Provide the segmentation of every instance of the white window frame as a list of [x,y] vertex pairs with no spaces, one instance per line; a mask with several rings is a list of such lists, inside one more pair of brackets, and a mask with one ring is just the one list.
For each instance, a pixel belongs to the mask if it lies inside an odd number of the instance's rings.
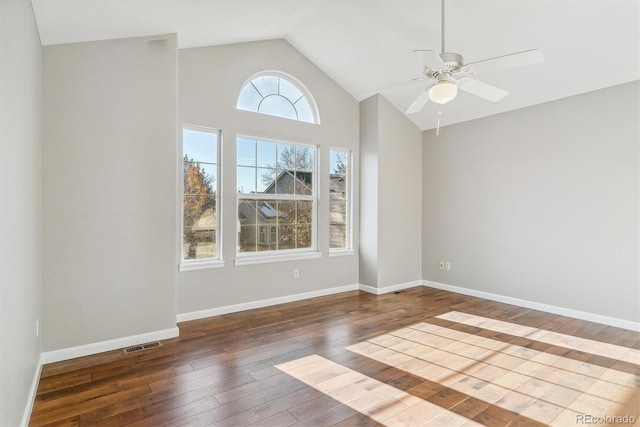
[[282,118],[289,120],[299,121],[303,123],[316,124],[321,124],[319,110],[317,104],[311,93],[301,81],[289,74],[281,71],[269,70],[265,70],[251,75],[242,85],[237,99],[239,100],[244,90],[247,85],[253,85],[253,81],[261,77],[275,77],[279,79],[283,79],[287,81],[298,89],[309,104],[313,118],[311,122],[303,120],[289,118],[259,111],[260,104],[269,96],[281,96],[289,102],[298,113],[295,107],[295,102],[283,95],[270,93],[268,94],[263,94],[254,86],[257,92],[262,96],[262,100],[257,104],[255,109],[249,109],[241,108],[236,104],[237,109],[263,115]]
[[[345,189],[347,193],[347,207],[346,242],[346,246],[343,248],[331,248],[331,243],[329,240],[329,257],[336,256],[351,255],[356,254],[353,245],[353,150],[344,147],[330,146],[329,149],[329,160],[328,162],[329,172],[328,176],[330,181],[331,169],[331,151],[338,151],[345,152],[347,157],[346,162],[347,172],[345,177],[346,181],[345,185]],[[330,220],[328,225],[330,233],[331,226]],[[327,198],[330,204],[330,194]]]
[[[240,233],[240,225],[237,219],[238,213],[238,207],[240,200],[253,200],[257,201],[268,200],[299,201],[312,201],[311,231],[312,237],[311,244],[309,248],[248,252],[240,252],[238,242],[236,246],[236,254],[235,265],[239,266],[292,260],[317,258],[321,256],[317,248],[318,217],[317,213],[319,197],[318,192],[318,183],[319,147],[315,144],[244,134],[236,134],[236,144],[239,137],[253,140],[266,142],[287,144],[306,147],[311,149],[313,153],[313,170],[312,195],[252,193],[239,193],[236,186],[236,204],[235,208],[236,222],[236,231],[235,235],[237,240]],[[237,152],[236,150],[235,172],[237,178]]]
[[184,159],[184,129],[217,134],[216,155],[216,181],[215,185],[216,197],[216,212],[217,216],[216,233],[216,257],[203,259],[184,259],[183,245],[184,227],[184,178],[183,173],[179,173],[179,207],[180,216],[179,243],[179,271],[183,272],[223,267],[224,263],[222,252],[223,245],[222,216],[223,212],[222,205],[223,196],[222,191],[223,187],[222,182],[222,145],[223,137],[221,129],[189,124],[184,124],[181,126],[180,139],[179,171],[183,171]]

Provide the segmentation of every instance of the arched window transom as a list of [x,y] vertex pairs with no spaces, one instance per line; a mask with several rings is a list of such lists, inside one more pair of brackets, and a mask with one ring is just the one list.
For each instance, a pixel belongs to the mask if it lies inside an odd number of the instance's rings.
[[315,101],[304,85],[291,76],[271,71],[267,71],[252,76],[243,86],[237,101],[237,109],[275,116],[310,123],[320,123],[319,116]]

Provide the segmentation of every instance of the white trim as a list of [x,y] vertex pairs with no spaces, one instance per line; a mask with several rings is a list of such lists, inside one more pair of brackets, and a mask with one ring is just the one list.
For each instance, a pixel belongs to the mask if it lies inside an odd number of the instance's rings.
[[640,322],[636,322],[583,311],[541,303],[482,291],[435,282],[424,280],[421,282],[425,286],[448,291],[504,303],[570,317],[635,331],[640,331]]
[[205,261],[184,262],[178,266],[179,272],[184,272],[215,268],[220,268],[225,266],[225,262],[221,260],[209,260]]
[[330,257],[335,257],[344,256],[355,255],[355,250],[353,249],[330,249],[328,253],[329,258]]
[[172,328],[125,337],[99,342],[73,347],[50,351],[42,353],[41,358],[43,364],[51,363],[104,352],[144,343],[172,338],[179,336],[179,330],[177,326]]
[[32,382],[27,399],[27,402],[25,406],[20,426],[27,427],[29,423],[35,400],[43,363],[43,359],[42,354],[40,354],[34,374]]
[[270,306],[280,304],[335,294],[360,289],[358,284],[349,285],[331,288],[291,295],[266,299],[255,301],[207,309],[198,311],[183,313],[177,315],[177,322],[182,322],[237,312]]
[[257,256],[251,255],[249,256],[236,258],[234,262],[235,266],[240,266],[271,263],[276,262],[292,261],[310,259],[315,259],[320,258],[322,254],[319,252],[315,251],[311,252],[279,254],[262,256]]
[[407,282],[394,285],[387,286],[379,288],[366,285],[362,284],[359,284],[359,289],[363,291],[377,295],[379,295],[415,287],[423,285],[423,280],[417,280],[415,281]]

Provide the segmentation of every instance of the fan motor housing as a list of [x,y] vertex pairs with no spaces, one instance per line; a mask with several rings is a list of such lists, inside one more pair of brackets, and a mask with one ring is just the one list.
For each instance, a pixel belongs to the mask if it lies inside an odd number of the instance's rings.
[[439,55],[444,64],[442,68],[434,69],[427,68],[424,74],[426,78],[432,79],[436,79],[440,80],[445,77],[449,77],[454,74],[462,70],[464,60],[461,54],[453,53],[449,53],[447,52],[439,54]]
[[439,55],[445,65],[444,70],[447,71],[451,71],[451,72],[455,71],[463,65],[464,61],[463,56],[459,54],[455,53],[442,53]]

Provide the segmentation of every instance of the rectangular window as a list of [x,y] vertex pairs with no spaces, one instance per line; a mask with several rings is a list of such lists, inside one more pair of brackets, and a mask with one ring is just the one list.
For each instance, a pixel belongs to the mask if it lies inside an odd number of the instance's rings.
[[345,149],[333,148],[330,151],[329,192],[329,205],[330,203],[329,216],[330,250],[346,250],[352,248],[351,237],[351,166],[350,151]]
[[183,127],[182,137],[183,155],[182,252],[182,265],[193,264],[220,259],[219,240],[218,232],[219,228],[219,159],[220,131],[216,130],[196,127]]
[[311,251],[315,249],[315,237],[316,185],[315,181],[316,147],[310,145],[237,136],[237,155],[236,169],[237,185],[237,250],[239,255],[262,254],[281,254]]

